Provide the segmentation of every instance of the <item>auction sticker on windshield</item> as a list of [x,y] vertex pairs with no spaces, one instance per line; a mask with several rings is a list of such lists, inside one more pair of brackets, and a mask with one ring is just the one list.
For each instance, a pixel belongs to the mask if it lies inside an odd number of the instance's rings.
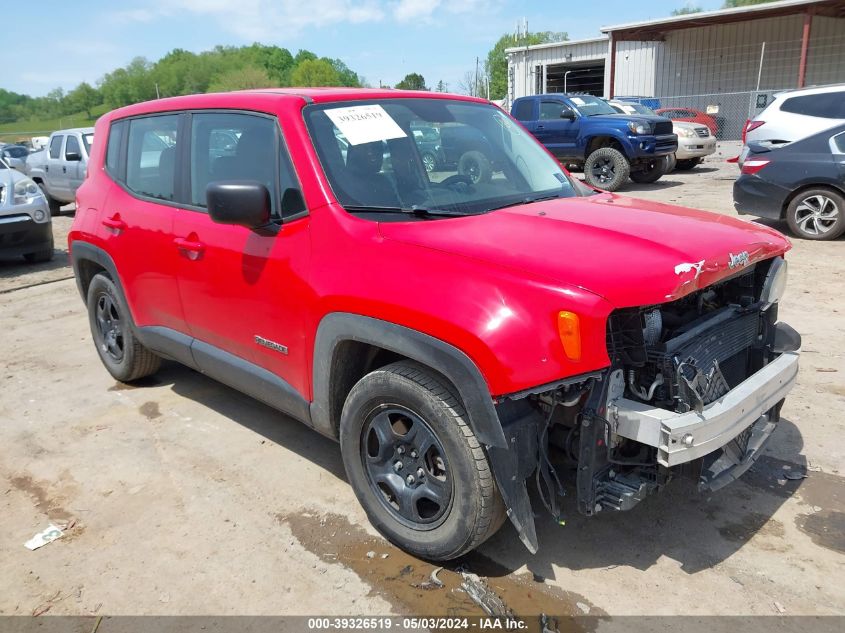
[[388,140],[406,137],[405,133],[383,108],[381,105],[376,104],[327,109],[325,113],[346,138],[350,145],[357,145],[371,142]]

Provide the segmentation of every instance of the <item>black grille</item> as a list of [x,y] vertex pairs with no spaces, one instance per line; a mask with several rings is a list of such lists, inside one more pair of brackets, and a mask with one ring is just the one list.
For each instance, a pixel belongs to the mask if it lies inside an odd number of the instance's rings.
[[673,134],[673,125],[671,121],[659,121],[655,123],[654,135]]
[[702,138],[705,138],[709,136],[709,128],[705,127],[696,127],[695,130],[698,136]]

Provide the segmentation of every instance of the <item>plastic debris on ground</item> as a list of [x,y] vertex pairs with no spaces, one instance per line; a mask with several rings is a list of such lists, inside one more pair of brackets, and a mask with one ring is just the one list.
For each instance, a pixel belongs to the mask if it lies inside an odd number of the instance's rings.
[[63,531],[51,523],[47,528],[45,528],[42,532],[38,533],[23,544],[30,550],[35,550],[59,538],[63,535]]

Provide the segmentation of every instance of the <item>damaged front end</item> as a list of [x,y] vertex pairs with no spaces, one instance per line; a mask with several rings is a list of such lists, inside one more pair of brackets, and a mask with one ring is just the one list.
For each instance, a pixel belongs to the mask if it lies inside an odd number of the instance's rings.
[[557,497],[564,492],[560,483],[575,474],[578,511],[588,516],[607,510],[626,511],[679,475],[696,478],[700,490],[715,490],[738,478],[755,462],[779,420],[781,405],[797,378],[800,337],[790,326],[777,322],[777,308],[786,280],[786,262],[780,257],[756,263],[715,284],[669,303],[614,310],[607,323],[608,368],[502,399],[496,406],[510,448],[489,448],[491,461],[512,521],[529,550],[536,551],[538,545],[527,488],[533,473],[543,502],[557,520],[561,521]]

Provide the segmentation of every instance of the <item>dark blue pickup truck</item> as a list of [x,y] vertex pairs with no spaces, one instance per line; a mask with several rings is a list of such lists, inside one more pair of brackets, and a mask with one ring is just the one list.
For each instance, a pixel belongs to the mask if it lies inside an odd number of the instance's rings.
[[677,150],[677,137],[673,132],[673,123],[665,117],[636,114],[620,114],[603,99],[589,95],[557,94],[546,94],[519,98],[514,101],[511,112],[538,140],[564,164],[582,167],[588,184],[609,191],[615,191],[630,178],[636,183],[653,183],[665,173],[669,163],[668,157]]

